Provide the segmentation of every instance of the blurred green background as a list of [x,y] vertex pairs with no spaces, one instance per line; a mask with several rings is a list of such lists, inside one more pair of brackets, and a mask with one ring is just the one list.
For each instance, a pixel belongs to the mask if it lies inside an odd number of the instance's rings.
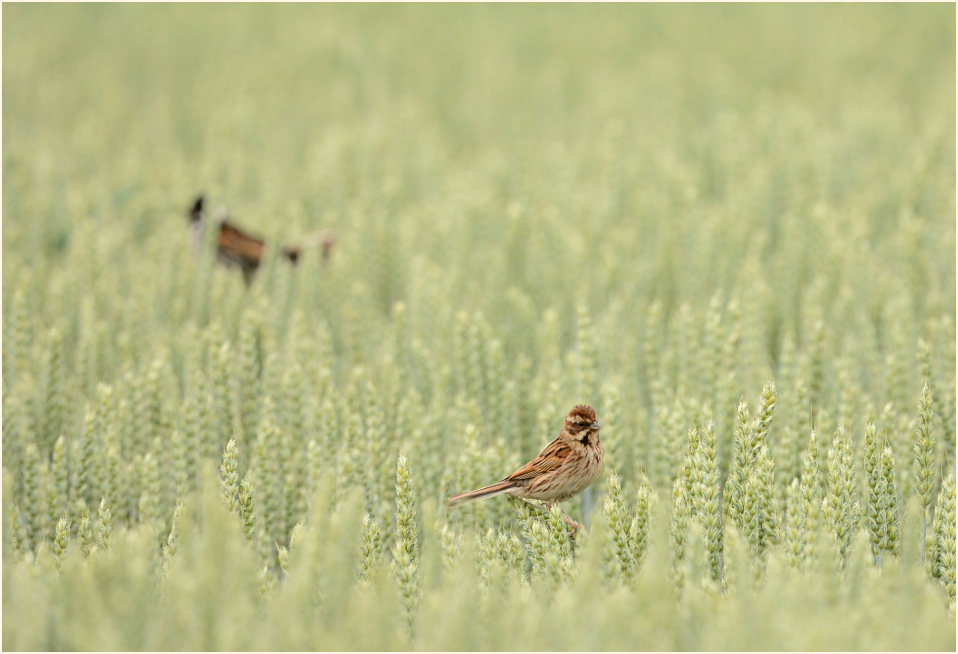
[[[78,246],[78,226],[116,234],[102,255],[115,256],[111,246],[130,251],[162,233],[172,248],[179,215],[193,193],[201,188],[263,234],[293,237],[316,224],[334,224],[344,231],[343,248],[369,249],[375,228],[395,228],[396,256],[422,254],[446,268],[503,276],[542,306],[568,303],[566,296],[587,294],[598,310],[624,276],[645,296],[658,295],[669,305],[740,281],[743,256],[756,247],[760,263],[776,267],[795,249],[812,247],[827,266],[830,241],[853,240],[872,252],[886,247],[904,210],[920,221],[948,219],[920,246],[925,274],[907,281],[918,304],[939,284],[946,307],[954,302],[952,198],[934,187],[953,178],[954,27],[949,6],[404,6],[51,6],[10,6],[4,30],[4,138],[5,290],[22,265],[18,251],[46,260]],[[501,226],[512,203],[525,207],[517,238]],[[795,300],[799,280],[777,280],[781,304]],[[706,239],[720,239],[725,258],[703,261]],[[878,282],[911,272],[877,266],[867,274]],[[403,291],[381,288],[386,305]]]

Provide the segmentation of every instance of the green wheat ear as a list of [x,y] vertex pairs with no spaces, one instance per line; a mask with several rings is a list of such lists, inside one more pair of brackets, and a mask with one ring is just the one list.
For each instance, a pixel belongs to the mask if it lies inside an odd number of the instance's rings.
[[918,406],[918,421],[913,448],[914,455],[913,464],[915,491],[918,496],[922,510],[921,521],[921,561],[924,565],[927,537],[927,521],[937,481],[936,456],[935,458],[936,442],[933,435],[932,418],[932,398],[929,386],[924,384]]
[[918,356],[921,374],[925,384],[929,389],[929,393],[931,400],[931,407],[941,421],[944,435],[942,441],[950,458],[954,460],[955,435],[953,402],[949,401],[945,402],[941,395],[936,377],[932,368],[930,347],[925,339],[919,339]]
[[900,552],[899,530],[900,532],[899,503],[894,458],[890,448],[879,444],[874,423],[866,425],[864,453],[865,459],[864,464],[867,482],[866,499],[866,513],[872,553],[874,557],[876,567],[881,567],[883,554],[887,552],[896,555]]
[[109,548],[112,540],[113,528],[113,513],[105,496],[99,504],[98,515],[95,531],[97,549],[104,550]]
[[414,633],[414,624],[422,590],[422,582],[420,572],[419,534],[416,519],[416,493],[407,459],[401,453],[397,461],[395,494],[396,514],[396,530],[392,553],[392,569],[399,586],[406,618],[406,624],[411,639]]
[[368,514],[364,514],[361,527],[360,546],[359,573],[360,580],[365,583],[370,583],[374,576],[374,571],[380,563],[383,553],[384,544],[379,521]]
[[48,513],[44,509],[46,503],[44,495],[45,471],[42,465],[39,452],[35,443],[31,442],[26,445],[22,474],[24,479],[24,494],[25,502],[22,508],[24,522],[26,526],[28,541],[34,549],[44,540],[44,532],[48,517]]
[[608,476],[606,487],[606,495],[603,502],[603,512],[606,543],[603,550],[604,577],[607,583],[613,583],[617,581],[628,582],[632,575],[635,565],[632,540],[629,531],[631,519],[623,500],[618,476],[614,470]]
[[94,539],[93,525],[88,514],[85,512],[80,516],[77,534],[77,541],[81,551],[85,557],[89,556],[92,550]]
[[681,477],[675,479],[672,489],[672,502],[670,523],[669,548],[669,568],[676,594],[681,596],[686,580],[686,572],[685,563],[690,516],[689,501],[685,482]]
[[634,541],[634,557],[637,569],[646,558],[650,543],[652,523],[652,513],[659,498],[648,477],[644,474],[640,474],[638,488],[636,492],[636,508],[630,527],[630,532]]
[[55,441],[61,434],[65,425],[67,391],[66,382],[66,373],[64,369],[63,337],[58,329],[52,328],[48,334],[48,347],[44,379],[44,395],[41,416],[39,423],[38,445],[44,455],[51,450]]
[[698,432],[697,446],[693,463],[695,470],[692,492],[695,499],[693,504],[705,533],[708,567],[712,581],[724,588],[725,583],[724,560],[724,524],[721,502],[722,498],[717,461],[716,442],[713,424],[710,420]]
[[156,455],[152,452],[146,452],[143,457],[139,466],[143,487],[138,503],[140,523],[149,526],[158,532],[163,500],[159,466]]
[[238,405],[240,432],[244,443],[251,443],[255,440],[261,392],[262,363],[258,344],[261,338],[260,326],[252,312],[246,312],[239,334],[238,355]]
[[247,474],[240,483],[238,491],[238,500],[240,516],[242,520],[244,533],[247,539],[250,543],[254,543],[256,534],[256,511],[255,490],[252,482]]
[[806,522],[807,518],[803,510],[799,480],[793,479],[787,490],[786,496],[785,517],[783,528],[783,544],[788,565],[797,569],[803,569],[805,565],[805,553],[807,546],[808,531]]
[[899,495],[895,459],[891,448],[886,446],[881,452],[881,474],[883,478],[883,486],[885,490],[883,501],[883,511],[887,525],[885,529],[886,533],[885,549],[895,556],[899,556],[901,551],[901,499]]
[[859,494],[856,471],[849,440],[843,427],[839,426],[835,433],[827,455],[827,486],[824,505],[825,522],[834,538],[841,570],[845,570],[847,566],[854,534],[859,525],[860,513]]
[[941,583],[951,600],[955,601],[956,593],[956,503],[955,478],[953,473],[946,478],[942,480],[936,504],[935,517],[933,525],[934,537],[932,545],[932,553],[926,561],[929,575]]
[[18,287],[14,293],[10,307],[11,316],[8,330],[5,329],[11,354],[6,354],[4,361],[8,357],[12,358],[12,365],[6,367],[3,377],[4,381],[8,380],[9,373],[12,373],[13,382],[22,385],[26,380],[30,366],[31,354],[28,340],[30,336],[31,327],[25,293],[23,287]]
[[231,512],[238,512],[239,481],[238,464],[238,449],[235,440],[231,438],[226,444],[220,468],[220,476],[222,487],[223,498]]
[[790,556],[789,563],[803,571],[809,563],[814,562],[817,554],[815,547],[816,536],[822,519],[822,505],[825,495],[823,476],[825,463],[823,460],[817,434],[813,431],[810,436],[807,450],[802,459],[801,474],[794,492],[795,481],[790,485],[786,518],[790,523],[785,529],[787,533],[785,539]]
[[55,563],[58,569],[61,567],[64,556],[69,545],[70,527],[70,520],[65,516],[61,516],[58,520],[56,525],[53,546],[53,554]]
[[61,434],[54,444],[50,468],[50,473],[47,482],[47,503],[50,520],[50,524],[56,524],[61,516],[67,515],[69,508],[69,491],[70,473],[66,439]]

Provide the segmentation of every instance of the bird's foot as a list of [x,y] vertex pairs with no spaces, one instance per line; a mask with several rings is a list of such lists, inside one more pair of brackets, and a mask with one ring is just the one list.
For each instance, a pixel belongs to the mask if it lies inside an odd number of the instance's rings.
[[563,513],[563,518],[564,522],[570,526],[569,536],[573,538],[579,529],[584,529],[584,525],[575,522],[570,519]]

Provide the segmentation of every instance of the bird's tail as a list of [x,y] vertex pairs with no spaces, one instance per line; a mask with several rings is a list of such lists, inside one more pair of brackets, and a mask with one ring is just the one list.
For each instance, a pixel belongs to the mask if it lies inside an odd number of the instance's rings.
[[303,250],[315,247],[320,246],[322,250],[322,259],[324,262],[328,261],[332,247],[336,240],[336,236],[332,229],[324,229],[312,233],[302,238],[298,243],[286,246],[282,248],[282,255],[289,260],[293,264],[297,263],[299,257]]
[[510,481],[501,481],[485,487],[448,497],[447,503],[449,507],[453,507],[459,504],[486,498],[501,494],[507,492],[514,487],[514,482]]

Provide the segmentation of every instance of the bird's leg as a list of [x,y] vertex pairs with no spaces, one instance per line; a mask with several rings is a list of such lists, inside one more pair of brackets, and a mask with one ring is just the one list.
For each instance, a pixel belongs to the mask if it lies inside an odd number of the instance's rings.
[[563,519],[566,523],[572,527],[572,531],[570,533],[571,536],[579,529],[585,526],[571,520],[567,515],[563,509],[562,511],[563,515]]

